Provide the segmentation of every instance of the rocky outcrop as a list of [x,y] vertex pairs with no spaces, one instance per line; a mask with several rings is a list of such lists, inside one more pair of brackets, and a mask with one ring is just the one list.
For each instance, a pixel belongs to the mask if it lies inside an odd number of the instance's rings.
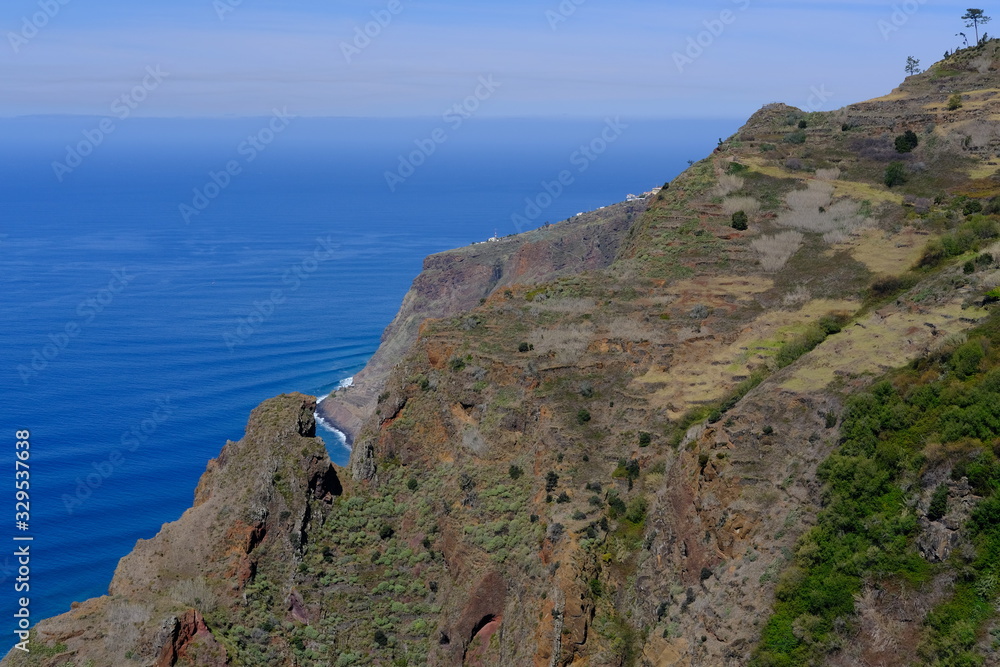
[[132,552],[120,560],[106,596],[75,605],[69,613],[38,623],[35,641],[55,641],[63,649],[50,659],[40,660],[13,651],[4,661],[3,665],[130,664],[170,667],[174,665],[222,666],[230,664],[226,648],[218,640],[205,616],[226,617],[258,574],[265,571],[270,581],[289,581],[315,522],[321,522],[335,497],[344,491],[322,441],[315,437],[315,398],[292,393],[266,401],[252,412],[243,439],[227,443],[217,459],[210,461],[196,489],[193,506],[176,521],[164,525],[155,538],[138,541]]

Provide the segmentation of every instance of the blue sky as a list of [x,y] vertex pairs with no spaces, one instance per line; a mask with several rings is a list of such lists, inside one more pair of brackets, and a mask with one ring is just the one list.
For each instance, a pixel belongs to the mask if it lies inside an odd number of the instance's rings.
[[[956,46],[967,2],[767,0],[712,0],[705,2],[658,2],[631,0],[514,0],[479,2],[448,0],[342,0],[338,2],[247,0],[5,0],[0,12],[0,116],[43,114],[109,115],[112,104],[147,79],[148,90],[129,109],[136,116],[184,117],[268,115],[275,106],[302,116],[437,116],[476,93],[482,76],[499,85],[476,103],[478,116],[540,117],[625,115],[658,118],[741,118],[773,100],[823,111],[886,93],[902,80],[906,55],[915,55],[925,67]],[[372,11],[392,18],[369,43],[354,42],[355,30],[374,20]],[[161,83],[148,80],[147,67],[165,73]]]

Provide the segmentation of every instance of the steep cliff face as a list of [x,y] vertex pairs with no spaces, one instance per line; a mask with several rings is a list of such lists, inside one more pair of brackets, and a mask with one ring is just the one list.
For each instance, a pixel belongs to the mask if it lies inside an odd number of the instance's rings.
[[[828,113],[807,114],[785,105],[767,105],[715,152],[669,184],[633,224],[628,209],[430,258],[356,390],[329,398],[328,414],[355,435],[349,482],[330,466],[312,432],[310,398],[282,396],[258,408],[241,443],[230,443],[204,476],[191,511],[123,560],[109,594],[39,625],[36,640],[56,657],[7,657],[9,664],[54,664],[93,657],[117,665],[125,649],[142,664],[349,665],[652,665],[933,664],[942,654],[997,661],[996,578],[989,578],[987,519],[1000,490],[1000,416],[1000,330],[993,304],[1000,300],[1000,173],[991,149],[1000,132],[996,42],[956,54],[886,97]],[[123,640],[110,629],[120,617],[141,618]],[[865,545],[835,562],[837,544]],[[948,96],[962,92],[962,107],[949,108]]]
[[352,387],[338,392],[321,403],[319,414],[334,424],[353,441],[364,420],[373,412],[377,397],[383,390],[390,371],[416,339],[421,325],[425,320],[448,317],[472,310],[490,296],[513,286],[538,284],[581,272],[603,269],[615,259],[624,236],[647,208],[645,199],[614,205],[533,231],[434,255],[425,259],[423,268],[405,297],[397,315],[384,332],[379,349],[363,370],[357,374]]
[[[226,444],[218,458],[210,462],[196,489],[193,506],[176,522],[166,524],[154,538],[141,541],[118,565],[107,596],[76,604],[70,613],[39,623],[33,637],[39,650],[26,655],[14,650],[3,664],[86,665],[229,665],[233,656],[232,648],[218,635],[219,619],[238,616],[249,585],[263,577],[281,582],[289,620],[297,614],[289,588],[295,565],[309,544],[311,532],[343,490],[321,440],[315,438],[315,398],[294,394],[271,399],[252,411],[244,439]],[[41,649],[43,641],[53,646],[47,651]]]

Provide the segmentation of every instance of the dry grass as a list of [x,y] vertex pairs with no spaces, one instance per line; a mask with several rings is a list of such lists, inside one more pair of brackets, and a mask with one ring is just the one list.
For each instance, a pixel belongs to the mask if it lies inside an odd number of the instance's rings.
[[835,167],[828,169],[818,169],[815,174],[817,179],[821,181],[836,181],[841,176],[841,170]]
[[743,188],[745,182],[743,178],[733,175],[727,174],[720,177],[714,192],[715,196],[724,197]]
[[785,231],[772,236],[766,236],[755,239],[751,243],[751,247],[757,252],[762,269],[767,272],[775,272],[781,269],[802,244],[804,237],[799,231]]
[[803,285],[798,285],[795,290],[783,297],[783,304],[788,307],[796,307],[806,303],[811,299],[811,292]]
[[593,326],[586,329],[567,329],[561,328],[544,330],[540,328],[533,329],[528,335],[526,340],[529,344],[534,345],[536,353],[550,354],[550,362],[561,364],[576,362],[585,353],[593,336]]
[[858,214],[859,206],[848,198],[833,202],[834,187],[826,181],[811,181],[806,189],[794,191],[787,196],[786,201],[789,209],[778,218],[777,224],[805,231],[823,234],[826,243],[837,243],[845,241],[849,234],[862,226],[864,218]]
[[135,649],[140,637],[140,631],[139,626],[147,622],[151,616],[151,606],[121,602],[112,603],[107,612],[107,625],[110,629],[104,640],[106,649],[110,654],[124,658],[125,654]]
[[725,214],[730,216],[737,212],[742,210],[749,216],[753,216],[759,212],[761,208],[761,202],[752,197],[732,197],[725,200],[722,204],[722,208]]
[[203,578],[193,579],[187,579],[180,581],[171,588],[170,594],[171,598],[187,607],[196,608],[204,614],[209,613],[216,608],[216,597]]

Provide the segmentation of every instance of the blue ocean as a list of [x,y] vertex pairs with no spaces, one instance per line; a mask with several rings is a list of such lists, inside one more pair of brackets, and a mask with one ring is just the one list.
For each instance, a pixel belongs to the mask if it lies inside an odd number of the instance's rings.
[[[104,594],[119,558],[189,507],[199,475],[227,441],[241,438],[250,409],[269,397],[292,390],[324,396],[365,365],[426,255],[523,230],[517,214],[535,227],[622,200],[668,181],[738,128],[735,121],[661,121],[620,119],[618,136],[605,132],[607,119],[520,120],[475,119],[456,129],[437,119],[285,119],[274,117],[215,120],[129,119],[107,131],[100,118],[38,117],[0,120],[0,274],[3,282],[0,379],[4,388],[0,459],[0,545],[0,617],[10,619],[16,602],[14,536],[32,536],[30,586],[32,620],[65,612],[72,602]],[[15,526],[15,443],[18,430],[30,431],[30,524],[25,532]],[[322,431],[333,459],[343,465],[350,452],[335,433]],[[573,181],[555,196],[539,196],[566,169]]]

